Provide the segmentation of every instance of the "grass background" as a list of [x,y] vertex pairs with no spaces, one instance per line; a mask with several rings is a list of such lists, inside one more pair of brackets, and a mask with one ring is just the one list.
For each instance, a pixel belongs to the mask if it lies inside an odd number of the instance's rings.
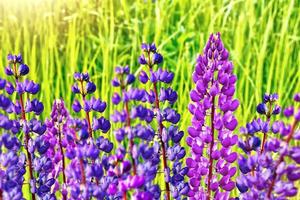
[[[157,1],[143,0],[130,1],[124,0],[95,0],[91,1],[59,0],[0,0],[0,67],[0,76],[3,77],[7,54],[22,52],[25,61],[30,67],[30,78],[41,84],[41,91],[39,95],[45,106],[45,113],[49,113],[54,99],[62,97],[70,109],[72,96],[70,88],[73,81],[72,74],[76,71],[88,71],[98,87],[96,96],[100,97],[108,102],[107,118],[114,108],[109,102],[112,92],[110,84],[114,66],[128,64],[134,70],[139,70],[137,60],[142,42],[155,42],[165,59],[163,66],[175,72],[174,87],[179,92],[179,99],[176,106],[182,117],[181,128],[186,129],[189,124],[190,116],[186,110],[189,100],[189,91],[193,87],[191,76],[197,55],[201,52],[211,32],[220,32],[225,46],[229,51],[238,77],[236,97],[240,100],[241,104],[236,114],[241,125],[251,118],[255,112],[255,105],[259,103],[264,92],[278,92],[280,96],[279,104],[286,105],[291,102],[291,97],[296,91],[300,91],[300,0],[214,0],[161,0]],[[48,117],[43,114],[42,118]]]

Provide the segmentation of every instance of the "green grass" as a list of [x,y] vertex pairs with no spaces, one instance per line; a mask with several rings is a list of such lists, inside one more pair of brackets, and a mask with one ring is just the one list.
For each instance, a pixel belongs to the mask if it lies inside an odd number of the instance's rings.
[[[0,76],[4,75],[3,70],[6,65],[6,56],[9,52],[14,53],[21,52],[24,56],[24,60],[30,67],[30,78],[41,83],[42,88],[40,96],[45,106],[45,114],[50,112],[53,99],[64,98],[70,108],[72,97],[70,88],[73,81],[72,74],[76,71],[88,71],[98,86],[97,95],[108,102],[107,118],[114,108],[109,102],[112,92],[110,84],[114,66],[128,64],[135,70],[140,69],[136,59],[140,53],[140,43],[145,42],[156,42],[165,59],[164,66],[176,72],[174,86],[180,95],[176,106],[182,115],[181,128],[185,130],[189,124],[190,116],[186,110],[189,100],[189,90],[193,87],[191,76],[197,54],[201,52],[210,33],[215,32],[221,32],[225,46],[229,51],[238,77],[236,97],[240,99],[241,106],[236,113],[241,125],[253,116],[256,104],[260,102],[263,92],[278,92],[280,96],[280,104],[285,105],[291,102],[292,93],[300,90],[300,2],[296,0],[248,0],[244,1],[240,0],[225,1],[221,0],[161,0],[157,1],[145,0],[130,1],[122,0],[102,0],[92,1],[66,0],[62,1],[56,0],[0,0],[0,67]],[[48,117],[43,114],[42,118]]]

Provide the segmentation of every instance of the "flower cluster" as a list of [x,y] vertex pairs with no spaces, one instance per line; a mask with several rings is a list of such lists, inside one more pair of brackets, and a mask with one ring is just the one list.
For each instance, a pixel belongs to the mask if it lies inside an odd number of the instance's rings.
[[[44,136],[45,140],[49,142],[49,147],[47,151],[47,162],[52,161],[53,167],[51,173],[49,173],[49,177],[51,177],[51,180],[54,181],[53,193],[60,192],[63,199],[66,200],[68,196],[68,190],[67,192],[68,184],[66,176],[66,171],[67,161],[66,152],[71,152],[76,146],[76,139],[75,130],[71,127],[70,122],[72,120],[67,109],[66,108],[63,100],[56,100],[53,105],[51,114],[50,115],[50,119],[47,119],[45,123],[47,127],[46,132]],[[61,176],[62,180],[62,184],[60,184],[58,180]]]
[[172,83],[175,74],[158,66],[163,62],[163,56],[158,52],[155,44],[142,44],[141,48],[143,52],[139,59],[139,63],[144,66],[145,70],[142,70],[139,75],[139,79],[141,83],[149,85],[151,89],[147,92],[148,94],[147,102],[152,105],[151,110],[152,112],[147,112],[148,114],[153,112],[153,115],[156,117],[157,123],[157,132],[156,137],[160,143],[159,148],[159,152],[161,155],[161,161],[163,165],[164,178],[165,182],[165,197],[167,200],[171,199],[171,194],[174,199],[181,199],[182,196],[187,195],[189,188],[188,183],[186,183],[184,179],[189,169],[183,165],[182,161],[186,154],[185,149],[179,145],[184,133],[178,129],[177,125],[180,120],[180,114],[176,112],[176,110],[172,108],[178,97],[177,93],[170,87],[165,88],[161,86],[159,91],[159,85],[167,84],[167,85]]
[[[300,117],[300,111],[299,107],[298,110],[292,106],[287,107],[283,112],[284,116],[290,119],[292,118],[291,122],[278,120],[271,120],[271,116],[280,114],[281,108],[275,103],[278,99],[278,94],[273,94],[269,95],[265,94],[262,103],[257,106],[257,112],[265,117],[266,119],[257,118],[251,122],[246,124],[246,126],[241,128],[240,132],[244,135],[245,139],[240,139],[239,144],[240,147],[246,154],[241,156],[238,162],[241,173],[237,180],[237,187],[241,193],[240,198],[245,200],[256,199],[284,199],[297,195],[297,188],[294,182],[300,179],[300,168],[296,165],[300,163],[298,154],[299,150],[299,147],[291,145],[291,141],[300,139],[299,125]],[[296,94],[294,98],[295,102],[300,102],[300,94]],[[286,162],[289,157],[294,162]],[[259,133],[263,134],[262,140],[260,140]]]
[[[131,87],[135,80],[135,76],[131,74],[128,66],[123,67],[116,67],[115,70],[116,77],[112,80],[112,85],[117,88],[121,89],[113,94],[112,101],[115,105],[123,104],[121,111],[116,110],[112,115],[111,118],[113,122],[122,124],[121,128],[114,131],[116,138],[119,143],[119,147],[117,150],[117,155],[111,158],[114,164],[112,170],[112,174],[118,177],[118,184],[111,188],[119,188],[114,192],[118,192],[125,200],[127,197],[131,192],[134,199],[160,199],[160,189],[157,185],[152,183],[157,173],[159,161],[156,157],[159,157],[158,152],[157,143],[151,146],[155,133],[151,126],[147,125],[148,123],[152,122],[154,115],[153,111],[142,105],[134,105],[134,103],[140,103],[148,101],[151,97],[145,90]],[[128,155],[129,160],[124,159]]]
[[237,126],[237,121],[233,114],[239,105],[239,101],[233,98],[235,87],[236,77],[233,73],[233,65],[228,59],[228,52],[224,47],[219,33],[211,35],[205,47],[203,54],[198,57],[197,62],[193,76],[193,80],[197,87],[190,92],[190,97],[193,102],[189,105],[189,109],[192,114],[192,124],[188,129],[189,136],[187,138],[187,143],[191,149],[191,157],[186,159],[186,163],[189,168],[188,174],[190,187],[189,196],[192,199],[230,199],[230,192],[236,187],[233,178],[236,172],[236,168],[233,164],[237,158],[237,153],[233,151],[232,147],[237,143],[238,137],[232,133]]
[[[163,67],[163,57],[154,43],[141,45],[142,53],[138,59],[141,68],[135,73],[127,66],[116,66],[112,84],[114,88],[111,101],[115,108],[108,121],[104,112],[109,105],[97,96],[97,88],[88,73],[74,73],[75,82],[71,88],[74,98],[72,105],[73,115],[70,114],[63,99],[55,100],[50,114],[44,121],[40,120],[44,110],[43,103],[36,97],[41,88],[39,84],[25,77],[31,69],[24,63],[22,55],[7,55],[8,65],[5,69],[6,78],[0,78],[0,199],[24,200],[28,196],[22,193],[29,189],[30,200],[41,199],[51,200],[60,199],[87,199],[110,200],[123,199],[144,200],[173,199],[212,200],[249,200],[256,199],[281,200],[296,196],[298,191],[296,181],[300,180],[300,148],[297,142],[300,138],[299,124],[300,120],[300,93],[294,96],[294,104],[283,109],[278,104],[278,94],[264,94],[262,103],[257,105],[256,110],[260,116],[254,118],[239,130],[239,136],[234,133],[239,123],[233,113],[239,106],[239,100],[234,98],[237,78],[233,73],[233,66],[219,33],[210,35],[202,54],[198,57],[192,77],[195,86],[190,93],[191,102],[187,108],[193,116],[185,138],[184,131],[180,130],[181,116],[176,110],[176,102],[180,97],[172,85],[175,74]],[[233,197],[234,190],[240,192],[239,197]],[[187,145],[185,149],[181,144],[183,137]],[[240,154],[234,151],[236,144],[240,149]],[[237,165],[241,173],[237,174],[237,170]],[[112,129],[110,121],[114,123]]]
[[[45,190],[45,184],[51,185],[46,177],[48,172],[47,169],[42,166],[42,160],[44,159],[45,153],[48,147],[48,142],[44,140],[42,136],[46,129],[46,127],[43,122],[38,120],[36,117],[28,120],[26,114],[33,112],[37,117],[43,112],[44,108],[43,104],[36,98],[31,99],[30,96],[38,93],[40,89],[39,85],[30,80],[26,80],[22,81],[23,77],[29,73],[29,68],[23,61],[21,54],[17,55],[8,54],[7,58],[9,65],[5,68],[5,72],[8,77],[12,77],[13,83],[7,80],[1,79],[1,89],[5,89],[6,93],[12,97],[16,94],[17,99],[16,102],[10,101],[8,97],[1,95],[1,99],[3,100],[1,107],[8,114],[13,113],[21,117],[15,120],[14,126],[16,126],[12,132],[16,134],[21,127],[22,131],[18,134],[25,140],[21,141],[21,145],[24,145],[26,152],[26,163],[29,168],[29,177],[28,184],[30,184],[30,191],[32,199],[34,200],[36,194],[41,197],[47,195],[50,190]],[[34,171],[38,173],[39,175],[36,180]],[[27,98],[26,103],[24,97],[26,93]]]
[[3,197],[3,199],[21,200],[25,199],[23,197],[22,189],[24,182],[24,174],[26,173],[25,164],[25,154],[20,152],[21,144],[16,135],[20,130],[19,124],[17,127],[12,124],[19,122],[11,120],[7,117],[0,114],[1,128],[5,130],[0,137],[0,197]]
[[[71,161],[67,168],[68,185],[70,188],[70,196],[66,199],[76,199],[80,198],[85,199],[94,197],[98,199],[104,199],[105,196],[109,195],[108,190],[109,185],[113,180],[109,176],[105,176],[104,171],[107,171],[109,167],[108,158],[107,154],[111,152],[113,148],[113,144],[107,139],[102,136],[97,137],[96,133],[99,129],[103,133],[107,133],[111,126],[110,122],[102,116],[97,118],[97,113],[103,113],[106,108],[106,103],[100,99],[93,97],[86,99],[87,95],[92,95],[96,90],[95,84],[91,81],[88,73],[74,73],[75,84],[72,87],[72,92],[80,95],[82,99],[81,104],[79,100],[75,99],[72,108],[77,113],[83,110],[86,117],[83,120],[79,119],[75,119],[71,120],[70,125],[76,131],[76,144],[75,148],[68,148],[66,154],[66,155]],[[93,116],[93,121],[91,121],[91,113]]]

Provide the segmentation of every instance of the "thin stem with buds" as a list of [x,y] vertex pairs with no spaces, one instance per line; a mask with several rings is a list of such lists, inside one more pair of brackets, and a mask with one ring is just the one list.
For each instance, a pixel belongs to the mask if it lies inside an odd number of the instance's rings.
[[[65,169],[65,158],[63,149],[62,144],[61,129],[60,125],[58,125],[58,130],[59,140],[59,144],[62,157],[62,171],[63,179],[63,183],[66,184],[66,180]],[[64,194],[63,196],[63,200],[66,200],[67,198]]]
[[[86,119],[88,124],[88,128],[89,138],[92,139],[93,139],[93,131],[91,126],[91,122],[89,112],[86,111],[85,113],[86,115]],[[81,83],[82,97],[83,104],[86,100],[85,96],[86,96],[83,89],[83,81],[79,82]],[[96,184],[99,185],[99,181],[96,177]],[[95,160],[92,160],[92,163],[95,164]]]
[[[29,169],[30,180],[33,180],[34,178],[33,174],[32,159],[30,151],[29,153],[28,145],[31,138],[30,137],[29,133],[25,133],[25,148],[27,156],[28,161],[28,165]],[[25,122],[26,122],[26,118],[25,111],[24,107],[23,94],[19,94],[19,101],[21,108],[21,119]],[[31,196],[32,200],[36,200],[35,195],[31,190],[30,185],[29,190],[30,194],[31,192]],[[15,75],[16,86],[18,84],[19,78],[17,75]],[[17,74],[16,64],[15,63],[13,69],[15,73],[16,74]]]
[[209,170],[207,188],[207,199],[210,200],[211,186],[212,175],[213,169],[213,160],[212,155],[214,144],[214,122],[215,106],[215,97],[212,97],[212,101],[211,114],[211,132],[212,140],[210,144],[210,147],[209,152],[210,150],[209,157]]
[[[163,125],[161,121],[158,121],[159,125],[159,135],[161,146],[162,151],[163,165],[164,170],[166,170],[168,169],[167,162],[167,157],[166,153],[165,144],[163,140],[162,141]],[[154,105],[157,110],[160,110],[160,105],[157,88],[157,83],[155,82],[153,83],[153,87],[155,98],[155,105]],[[166,200],[170,200],[170,187],[169,182],[165,181],[165,182]],[[150,52],[148,52],[148,66],[151,73],[152,71],[152,65],[150,57]]]

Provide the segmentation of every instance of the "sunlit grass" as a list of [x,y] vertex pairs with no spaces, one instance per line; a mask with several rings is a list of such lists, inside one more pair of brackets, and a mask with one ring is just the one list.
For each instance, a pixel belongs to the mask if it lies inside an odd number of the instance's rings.
[[[128,64],[135,70],[139,69],[137,58],[140,52],[139,47],[142,42],[156,42],[165,59],[164,66],[176,72],[174,86],[179,94],[179,99],[176,105],[182,117],[181,128],[185,130],[189,124],[190,116],[186,110],[189,100],[189,91],[192,87],[191,75],[197,54],[201,52],[205,42],[211,32],[220,32],[225,45],[235,66],[235,72],[238,76],[237,89],[236,95],[240,100],[242,106],[236,112],[241,126],[254,115],[255,107],[264,92],[278,92],[280,96],[280,103],[284,105],[290,102],[292,94],[296,91],[300,91],[300,21],[300,1],[256,0],[213,1],[209,0],[161,0],[157,1],[143,0],[132,1],[120,0],[77,1],[73,0],[17,0],[0,0],[0,66],[4,67],[6,63],[6,56],[9,52],[16,53],[20,52],[24,55],[24,59],[30,67],[30,78],[42,84],[42,90],[40,96],[45,106],[45,113],[49,113],[54,98],[64,98],[69,109],[73,98],[70,89],[73,71],[88,71],[97,84],[99,92],[95,95],[107,101],[109,109],[106,113],[107,118],[114,108],[110,103],[111,91],[110,83],[114,66]],[[0,70],[1,77],[4,70]],[[48,117],[43,114],[42,118]]]

